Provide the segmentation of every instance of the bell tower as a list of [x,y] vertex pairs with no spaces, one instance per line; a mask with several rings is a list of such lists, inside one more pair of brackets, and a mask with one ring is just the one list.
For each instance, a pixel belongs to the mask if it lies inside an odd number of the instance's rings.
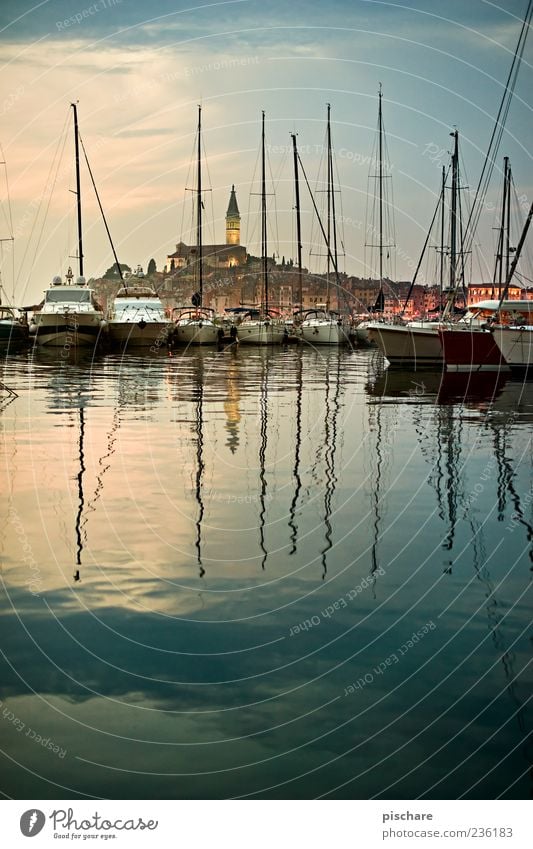
[[226,215],[226,245],[240,245],[240,216],[236,198],[234,185],[232,185],[230,197]]

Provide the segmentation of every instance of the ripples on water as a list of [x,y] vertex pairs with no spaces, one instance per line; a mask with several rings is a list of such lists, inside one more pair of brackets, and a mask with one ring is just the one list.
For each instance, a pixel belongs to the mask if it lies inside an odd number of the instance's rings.
[[531,431],[532,387],[504,377],[385,372],[373,352],[292,349],[197,351],[151,356],[85,356],[63,360],[57,350],[10,356],[4,362],[3,381],[18,397],[0,396],[5,494],[0,521],[3,584],[1,721],[2,793],[18,798],[112,797],[121,798],[329,797],[346,798],[526,798],[531,791]]

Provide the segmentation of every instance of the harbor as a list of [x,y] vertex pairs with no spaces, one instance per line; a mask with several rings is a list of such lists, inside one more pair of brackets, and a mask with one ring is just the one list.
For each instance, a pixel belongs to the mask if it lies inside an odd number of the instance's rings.
[[[3,663],[3,778],[20,798],[219,798],[249,798],[527,798],[531,792],[530,621],[531,585],[531,460],[532,384],[501,375],[388,371],[378,351],[231,346],[159,353],[61,356],[45,347],[7,358],[3,378],[18,394],[2,406],[3,461],[8,497],[2,512],[3,632],[10,637]],[[36,730],[45,745],[15,728]]]
[[[176,839],[236,847],[302,841],[310,848],[347,839],[371,848],[389,839],[472,836],[524,838],[533,784],[532,576],[533,572],[533,278],[530,116],[532,0],[512,0],[512,10],[483,1],[449,5],[364,2],[259,7],[253,0],[183,8],[157,0],[149,10],[115,0],[77,10],[62,0],[52,0],[12,15],[0,8],[6,96],[0,111],[0,404],[2,491],[0,502],[0,789],[10,817],[7,841],[123,838],[167,847]],[[335,817],[319,815],[318,800],[339,802],[345,818],[375,820],[337,838],[325,835]],[[268,825],[257,829],[255,806],[225,826],[228,802],[267,802]],[[197,827],[197,807],[206,802],[208,815]]]

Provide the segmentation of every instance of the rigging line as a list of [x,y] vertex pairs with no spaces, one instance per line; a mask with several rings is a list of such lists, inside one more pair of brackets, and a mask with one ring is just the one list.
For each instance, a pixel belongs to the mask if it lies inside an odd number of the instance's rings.
[[[184,188],[183,199],[181,207],[181,228],[179,234],[180,241],[183,240],[185,233],[184,227],[185,223],[185,215],[187,203],[186,204],[187,194],[187,186],[191,181],[191,171],[193,167],[193,163],[195,154],[196,142],[196,133],[193,139],[193,148],[189,160],[188,167],[185,179]],[[193,211],[191,214],[191,225],[189,229],[187,238],[190,243],[193,226],[194,202],[193,203]]]
[[[443,185],[437,202],[431,223],[427,233],[426,237],[408,292],[404,304],[400,313],[402,317],[406,309],[416,282],[420,268],[422,264],[426,249],[429,242],[435,221],[441,205],[444,189],[444,185]],[[448,176],[450,170],[450,166],[448,166],[448,170],[446,177]]]
[[259,230],[260,213],[256,214],[252,214],[252,203],[251,198],[258,193],[251,191],[258,180],[257,173],[258,175],[259,164],[261,153],[261,148],[260,146],[257,152],[252,175],[252,179],[250,185],[250,190],[248,194],[248,202],[246,220],[246,231],[245,235],[247,244],[253,244],[254,241]]
[[6,186],[7,201],[8,211],[8,216],[9,230],[11,238],[14,238],[13,225],[12,210],[10,194],[9,189],[9,182],[8,178],[7,165],[2,145],[0,143],[0,155],[4,166],[4,170]]
[[517,246],[515,250],[514,258],[508,273],[505,285],[502,291],[499,304],[498,311],[500,311],[504,300],[507,296],[508,290],[520,258],[522,249],[527,235],[533,214],[533,203],[532,203]]
[[329,257],[333,265],[336,277],[337,284],[340,285],[337,265],[330,248],[321,218],[318,212],[317,206],[313,195],[311,189],[299,152],[298,153],[298,159],[311,199],[313,206],[324,240],[326,244]]
[[85,147],[80,132],[78,135],[84,155],[88,170],[95,193],[106,231],[110,244],[121,281],[124,282],[123,274],[117,255],[102,205],[96,185]]
[[[274,205],[273,215],[274,219],[274,228],[269,228],[275,230],[275,240],[277,248],[278,258],[279,256],[280,248],[278,212],[277,205],[277,196],[276,192],[278,183],[275,182],[272,169],[269,153],[267,147],[266,154],[266,164],[272,188],[272,195],[274,199],[273,205]],[[283,158],[283,165],[287,158],[287,150],[286,148]],[[272,216],[269,214],[270,221]]]
[[506,119],[508,114],[525,45],[533,11],[533,0],[529,0],[519,37],[493,129],[481,173],[476,190],[470,215],[466,224],[467,242],[471,242],[481,215],[484,199],[491,177],[504,129]]
[[[48,202],[45,210],[40,232],[39,232],[31,266],[32,268],[35,263],[51,202],[58,176],[60,166],[62,161],[67,140],[67,126],[70,115],[70,107],[69,107],[53,158],[41,196],[38,207],[27,242],[26,248],[22,258],[17,277],[16,284],[18,286],[19,279],[22,274],[23,267],[30,248],[34,232],[38,225],[38,221],[47,191],[49,190]],[[29,276],[21,294],[23,298],[30,281]],[[52,184],[48,189],[49,182],[52,178],[55,165],[55,173]]]

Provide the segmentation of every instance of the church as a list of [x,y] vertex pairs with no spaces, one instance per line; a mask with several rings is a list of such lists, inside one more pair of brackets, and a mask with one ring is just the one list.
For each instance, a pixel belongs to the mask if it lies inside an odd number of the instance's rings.
[[[202,245],[202,258],[206,271],[218,269],[230,268],[244,265],[247,260],[247,252],[245,247],[240,245],[240,215],[235,192],[234,184],[231,190],[226,216],[226,243],[215,245]],[[181,240],[176,246],[176,251],[168,256],[165,270],[167,273],[193,266],[197,260],[197,247],[187,245]]]

